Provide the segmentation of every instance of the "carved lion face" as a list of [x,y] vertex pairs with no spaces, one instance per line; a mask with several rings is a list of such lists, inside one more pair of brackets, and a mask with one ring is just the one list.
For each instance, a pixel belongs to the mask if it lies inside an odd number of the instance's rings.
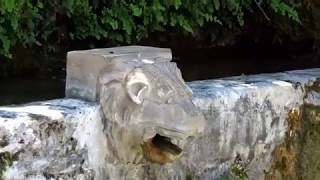
[[188,138],[201,134],[204,128],[204,119],[202,115],[192,102],[191,97],[192,93],[189,88],[185,85],[180,72],[174,63],[164,62],[162,63],[146,64],[139,67],[133,68],[127,73],[119,73],[121,77],[115,75],[104,84],[100,92],[100,98],[104,114],[106,118],[105,127],[105,132],[110,145],[114,148],[115,154],[120,161],[129,162],[136,162],[139,155],[143,154],[148,160],[162,164],[169,162],[177,158],[183,152],[183,148]]

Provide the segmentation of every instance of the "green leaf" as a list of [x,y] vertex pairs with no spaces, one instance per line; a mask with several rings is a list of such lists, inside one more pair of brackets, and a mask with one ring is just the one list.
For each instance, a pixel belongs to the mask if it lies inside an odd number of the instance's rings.
[[213,0],[215,9],[218,10],[220,9],[220,0]]
[[129,18],[124,18],[120,19],[122,20],[122,26],[123,30],[125,30],[127,34],[131,34],[132,32],[133,27],[131,23],[130,22]]
[[62,3],[62,5],[66,8],[68,17],[72,16],[71,15],[70,12],[71,14],[74,10],[74,0],[63,0]]
[[1,52],[3,54],[8,57],[10,57],[10,53],[8,52],[10,52],[11,42],[8,38],[8,37],[2,34],[0,34],[0,41],[2,45]]
[[11,22],[11,26],[15,32],[16,29],[17,30],[19,24],[18,19],[12,19]]
[[173,4],[176,10],[179,9],[179,8],[182,4],[181,0],[173,0]]
[[142,14],[142,8],[138,7],[139,6],[133,5],[131,3],[131,7],[133,14],[133,16],[141,16]]
[[293,20],[301,24],[301,22],[297,11],[292,7],[291,7],[284,2],[281,2],[281,0],[272,0],[271,2],[271,6],[275,12],[279,13],[284,16],[286,16],[286,15]]
[[113,19],[109,22],[113,30],[119,29],[118,28],[118,21],[117,21]]
[[177,23],[177,18],[175,16],[171,16],[170,19],[170,24],[171,26],[175,26]]
[[198,18],[198,20],[197,21],[200,26],[203,26],[204,22],[204,19],[202,18]]
[[44,6],[42,2],[40,1],[39,0],[37,5],[40,9],[44,8]]
[[13,11],[15,7],[15,0],[1,0],[4,1],[4,5],[3,9],[4,7],[7,11],[8,12],[13,12]]
[[162,12],[160,11],[156,11],[154,15],[155,15],[156,22],[159,22],[157,23],[162,22],[164,21],[164,17]]
[[193,30],[190,24],[189,23],[185,23],[181,25],[183,26],[182,27],[187,31],[191,33],[193,32]]
[[185,16],[180,15],[176,18],[178,18],[178,22],[181,27],[188,32],[193,32],[192,26],[190,24],[184,17]]
[[164,5],[163,7],[159,0],[153,0],[152,3],[152,7],[155,12],[157,10],[164,11],[165,9]]

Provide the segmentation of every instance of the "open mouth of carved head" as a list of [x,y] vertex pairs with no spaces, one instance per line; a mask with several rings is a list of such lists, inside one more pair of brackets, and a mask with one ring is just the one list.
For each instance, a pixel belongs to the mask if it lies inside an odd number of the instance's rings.
[[142,147],[145,157],[150,161],[154,163],[158,163],[162,165],[171,162],[175,160],[181,156],[183,151],[183,148],[187,140],[187,136],[183,133],[166,129],[161,128],[157,128],[156,132],[150,133],[146,133],[146,134],[143,141]]
[[143,143],[143,148],[146,158],[152,162],[158,163],[163,165],[176,159],[180,156],[182,152],[182,148],[178,144],[173,143],[171,138],[157,134],[154,137],[149,139]]
[[173,143],[171,138],[164,136],[159,135],[161,134],[156,134],[155,136],[149,139],[143,143],[142,147],[146,158],[152,162],[162,164],[162,165],[172,161],[176,159],[180,156],[182,152],[182,148],[180,144],[178,143]]

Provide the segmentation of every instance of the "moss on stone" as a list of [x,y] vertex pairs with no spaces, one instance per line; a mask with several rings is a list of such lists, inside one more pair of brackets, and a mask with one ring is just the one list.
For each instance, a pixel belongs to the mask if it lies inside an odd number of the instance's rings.
[[288,129],[286,133],[285,142],[276,147],[272,154],[273,155],[273,159],[270,171],[266,173],[266,180],[280,179],[290,179],[297,176],[296,170],[297,164],[297,159],[299,152],[301,129],[302,131],[301,124],[302,114],[303,108],[297,109],[292,109],[288,111],[287,121],[288,125]]
[[266,180],[277,179],[281,180],[284,179],[288,179],[293,180],[300,179],[309,180],[320,179],[320,110],[320,106],[317,106],[309,104],[306,104],[301,107],[299,111],[290,110],[288,114],[287,123],[288,121],[288,129],[284,143],[275,148],[273,155],[273,160],[270,172],[266,173]]
[[5,170],[6,170],[6,168],[12,165],[13,158],[12,157],[10,153],[8,152],[2,152],[4,153],[0,153],[0,180],[3,179],[3,175]]
[[318,78],[310,85],[308,85],[304,86],[305,92],[304,98],[305,98],[312,92],[320,93],[320,78]]
[[320,106],[311,105],[309,104],[304,105],[304,110],[302,120],[302,125],[303,131],[301,136],[299,154],[297,159],[298,161],[296,169],[298,175],[298,179],[311,180],[320,179],[320,160],[319,162],[320,156]]
[[[305,103],[298,109],[293,109],[289,110],[287,119],[288,127],[284,143],[277,146],[273,152],[273,159],[270,171],[266,173],[266,180],[279,179],[279,180],[288,179],[292,180],[299,179],[309,180],[320,179],[320,106]],[[317,79],[310,85],[305,86],[304,98],[306,98],[312,93],[320,93],[320,79]]]
[[200,177],[199,177],[195,175],[187,175],[186,178],[186,180],[200,180]]

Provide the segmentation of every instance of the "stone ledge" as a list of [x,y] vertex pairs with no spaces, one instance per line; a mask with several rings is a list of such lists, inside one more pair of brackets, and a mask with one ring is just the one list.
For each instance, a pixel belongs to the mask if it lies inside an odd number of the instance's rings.
[[94,104],[72,99],[62,99],[49,101],[32,103],[20,106],[8,107],[0,107],[0,163],[2,163],[0,173],[4,179],[14,180],[31,179],[92,179],[94,176],[94,172],[88,162],[88,147],[90,139],[87,138],[91,135],[85,129],[89,128],[88,124],[94,124],[94,118],[99,119],[100,115],[98,106]]
[[[311,150],[320,148],[316,145],[319,140],[320,134],[317,129],[312,129],[320,117],[320,69],[307,69],[309,70],[292,71],[280,73],[235,77],[212,80],[188,82],[193,92],[193,101],[201,110],[206,118],[207,125],[203,136],[187,146],[187,150],[178,161],[162,166],[150,164],[155,169],[165,175],[167,179],[173,178],[172,174],[182,179],[190,178],[201,179],[219,179],[230,176],[247,177],[251,179],[274,179],[306,176],[310,179],[319,177],[317,173],[310,175],[308,171],[316,172],[319,167],[315,164],[311,169],[302,169],[298,164],[306,164],[316,157],[320,157],[319,153]],[[6,157],[6,165],[0,172],[4,175],[4,179],[43,179],[47,178],[84,179],[92,179],[104,164],[101,164],[101,155],[106,146],[102,129],[100,110],[100,105],[77,100],[65,99],[28,104],[16,107],[0,107],[0,161]],[[306,134],[310,129],[319,136],[300,136]],[[104,173],[114,175],[114,171]],[[303,148],[304,144],[309,149]],[[282,158],[287,160],[282,162]]]

